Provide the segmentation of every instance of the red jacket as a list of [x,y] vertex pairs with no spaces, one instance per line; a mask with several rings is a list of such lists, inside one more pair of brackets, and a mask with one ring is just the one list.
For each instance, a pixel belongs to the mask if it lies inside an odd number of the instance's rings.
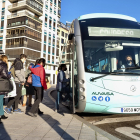
[[42,87],[42,85],[44,89],[48,89],[47,88],[45,77],[45,71],[42,65],[39,64],[34,67],[30,67],[31,72],[33,73],[32,76],[32,85],[36,87]]

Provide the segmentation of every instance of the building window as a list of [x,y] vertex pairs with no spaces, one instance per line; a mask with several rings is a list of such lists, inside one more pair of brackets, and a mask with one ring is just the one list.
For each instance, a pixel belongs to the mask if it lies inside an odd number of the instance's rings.
[[62,30],[61,35],[62,36],[64,37],[64,32]]
[[48,10],[48,5],[46,5],[46,9]]
[[67,32],[66,34],[65,32],[65,38],[69,37],[68,36]]
[[61,43],[64,44],[64,39],[61,39]]
[[50,8],[50,13],[52,13],[52,8]]
[[54,15],[56,15],[56,11],[54,11]]

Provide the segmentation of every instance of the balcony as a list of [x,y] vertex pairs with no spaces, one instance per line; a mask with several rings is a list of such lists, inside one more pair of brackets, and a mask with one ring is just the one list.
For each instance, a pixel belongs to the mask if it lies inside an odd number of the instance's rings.
[[29,27],[41,32],[42,30],[40,28],[36,28],[36,27],[30,24],[23,22],[25,23],[20,23],[13,25],[9,24],[11,25],[7,25],[7,29],[8,28],[19,26],[24,25],[29,26]]
[[38,16],[42,16],[43,11],[40,9],[36,7],[31,3],[29,2],[31,1],[27,0],[25,1],[21,1],[8,6],[8,10],[11,12],[23,10],[27,9],[32,12],[38,15]]
[[31,46],[27,44],[23,44],[17,43],[13,45],[10,44],[6,45],[6,48],[12,48],[23,47],[30,48],[36,50],[41,51],[41,47],[40,49],[39,47],[34,45],[33,47],[33,45]]
[[61,8],[61,3],[59,3],[58,6],[58,8],[62,9]]
[[61,13],[58,13],[58,17],[60,18],[61,17]]
[[34,0],[42,4],[43,6],[43,1],[41,0]]
[[20,36],[25,36],[36,40],[41,41],[41,38],[36,37],[32,35],[26,33],[22,33],[20,34],[14,34],[6,35],[6,38],[11,38],[16,37],[20,38]]
[[60,40],[60,37],[57,37],[57,40]]
[[41,22],[43,21],[38,18],[30,14],[29,13],[27,10],[24,10],[24,11],[16,13],[14,13],[10,15],[7,16],[8,19],[15,18],[23,16],[27,16],[37,21],[43,23]]

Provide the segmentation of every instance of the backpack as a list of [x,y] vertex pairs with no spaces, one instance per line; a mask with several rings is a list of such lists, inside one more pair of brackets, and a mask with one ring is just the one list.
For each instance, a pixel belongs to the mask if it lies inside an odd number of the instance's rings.
[[19,61],[17,62],[12,66],[11,67],[9,71],[10,71],[14,79],[15,79],[16,75],[15,77],[15,67],[13,66],[17,65],[15,64],[19,62],[22,63]]

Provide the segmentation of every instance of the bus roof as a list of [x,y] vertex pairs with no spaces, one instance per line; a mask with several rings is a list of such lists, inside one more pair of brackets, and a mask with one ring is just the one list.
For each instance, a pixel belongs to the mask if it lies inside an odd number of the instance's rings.
[[81,20],[93,18],[114,18],[128,20],[136,22],[138,21],[134,18],[129,16],[119,14],[107,13],[92,13],[94,14],[89,14],[83,15],[78,18],[78,20]]

